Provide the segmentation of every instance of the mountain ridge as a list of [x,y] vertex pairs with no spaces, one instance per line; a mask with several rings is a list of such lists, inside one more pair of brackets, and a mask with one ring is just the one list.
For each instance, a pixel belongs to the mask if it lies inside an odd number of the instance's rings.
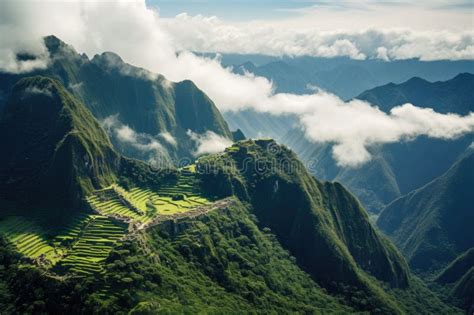
[[[170,164],[176,163],[181,157],[192,158],[197,145],[188,134],[188,130],[200,134],[209,131],[229,140],[234,139],[227,124],[215,105],[195,84],[189,81],[171,82],[161,75],[127,64],[117,54],[110,52],[95,55],[91,60],[86,54],[78,54],[72,46],[68,45],[53,35],[44,38],[45,45],[50,53],[50,65],[45,69],[22,75],[0,73],[0,94],[7,98],[14,83],[24,76],[39,75],[52,77],[58,80],[76,97],[86,105],[97,119],[101,121],[109,117],[116,117],[118,124],[109,135],[116,148],[130,157],[146,160],[160,159]],[[146,141],[138,144],[130,141],[125,141],[113,131],[124,126],[130,128],[136,133],[161,146],[161,150],[149,149],[144,150],[142,144],[147,145]],[[161,138],[162,133],[170,136],[176,141],[167,141]],[[0,111],[4,103],[0,96]]]
[[392,238],[405,254],[413,268],[423,270],[438,269],[474,244],[474,240],[470,235],[469,231],[471,222],[474,222],[474,213],[472,213],[470,189],[474,184],[474,153],[473,149],[468,149],[465,155],[458,161],[444,174],[422,187],[394,201],[383,210],[377,221],[379,228]]

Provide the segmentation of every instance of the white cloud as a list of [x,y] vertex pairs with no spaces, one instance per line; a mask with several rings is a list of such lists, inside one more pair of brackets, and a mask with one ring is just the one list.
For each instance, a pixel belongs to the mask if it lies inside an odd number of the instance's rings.
[[[364,12],[355,12],[352,16],[344,15],[341,25],[333,27],[324,27],[332,21],[322,21],[335,13],[331,11],[324,16],[318,11],[317,18],[310,14],[305,18],[277,22],[255,21],[243,24],[226,22],[214,17],[179,15],[175,18],[162,19],[161,24],[168,33],[173,35],[174,43],[178,49],[207,52],[262,54],[277,56],[298,56],[333,57],[344,56],[356,59],[377,58],[385,60],[394,60],[416,58],[423,60],[446,60],[474,59],[474,33],[472,21],[463,28],[455,29],[448,26],[441,29],[432,28],[416,30],[408,27],[409,22],[401,23],[395,27],[379,26],[373,23],[367,23],[358,27],[348,21],[354,17],[363,21]],[[416,19],[422,20],[422,12]],[[406,12],[400,16],[406,16]],[[437,26],[440,22],[433,24]]]
[[202,134],[197,134],[188,129],[187,133],[190,138],[196,142],[197,148],[194,153],[195,156],[199,156],[205,154],[216,153],[224,151],[227,147],[231,146],[233,142],[229,139],[218,135],[212,131],[208,131]]
[[166,142],[176,147],[177,146],[177,142],[175,138],[168,132],[163,132],[158,135],[163,138]]
[[463,117],[455,114],[439,114],[428,108],[419,108],[409,104],[395,107],[387,114],[365,102],[357,100],[346,103],[329,94],[322,93],[312,96],[302,96],[314,99],[309,101],[312,105],[306,112],[302,112],[299,117],[307,137],[314,142],[328,142],[333,143],[333,155],[339,165],[356,167],[370,160],[371,156],[366,148],[373,145],[411,140],[419,136],[424,136],[441,139],[454,139],[468,133],[474,133],[474,113]]
[[[262,52],[270,54],[280,54],[299,55],[303,54],[333,56],[344,55],[354,58],[371,58],[394,59],[419,57],[425,60],[473,58],[473,31],[467,27],[465,31],[375,30],[321,30],[311,27],[303,28],[287,27],[297,22],[275,25],[258,21],[240,25],[227,24],[215,18],[180,16],[175,19],[165,20],[159,18],[156,11],[147,8],[143,0],[110,2],[94,1],[45,2],[15,2],[15,7],[4,1],[0,3],[0,24],[3,29],[13,29],[14,33],[7,35],[11,44],[0,46],[17,48],[14,38],[31,41],[47,34],[55,34],[81,51],[91,55],[105,51],[112,51],[120,55],[125,61],[163,75],[174,81],[190,79],[206,92],[222,111],[248,109],[277,114],[297,114],[308,138],[316,142],[329,142],[334,144],[334,156],[340,164],[356,166],[371,158],[367,148],[373,145],[412,139],[421,135],[438,138],[449,139],[474,131],[473,114],[463,117],[455,115],[443,115],[407,104],[393,109],[390,114],[386,114],[364,102],[356,101],[345,103],[336,96],[320,91],[309,95],[275,94],[272,83],[266,79],[249,74],[237,75],[222,67],[217,59],[201,58],[185,49],[210,50],[228,49],[233,52]],[[118,138],[143,150],[158,151],[163,148],[155,138],[134,132],[130,127],[121,125],[113,129]],[[193,135],[198,147],[196,154],[219,151],[229,144],[231,140],[220,138],[211,132],[203,135]],[[0,65],[10,64],[7,57]]]
[[27,87],[24,91],[24,92],[27,96],[34,95],[42,95],[48,97],[52,97],[52,93],[49,87],[39,88],[35,86],[31,87]]
[[127,125],[122,124],[118,119],[118,115],[114,115],[106,118],[102,121],[102,125],[109,135],[115,136],[117,140],[124,144],[129,145],[138,150],[144,153],[153,153],[158,156],[161,156],[167,152],[165,148],[154,138],[147,134],[138,133]]

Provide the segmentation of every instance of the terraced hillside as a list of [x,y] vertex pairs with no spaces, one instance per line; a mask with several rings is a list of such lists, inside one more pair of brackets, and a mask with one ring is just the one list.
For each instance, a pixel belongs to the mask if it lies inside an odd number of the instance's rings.
[[117,242],[127,233],[127,226],[105,216],[99,215],[92,215],[88,218],[87,223],[78,239],[69,250],[66,257],[60,262],[59,267],[64,267],[78,274],[90,274],[103,272],[102,264],[106,259]]
[[14,244],[18,252],[27,257],[33,260],[41,259],[44,260],[50,260],[54,261],[59,255],[61,251],[54,248],[48,241],[46,236],[47,232],[43,228],[31,221],[21,216],[9,216],[0,220],[0,233],[5,235],[8,240]]
[[59,273],[73,272],[78,275],[89,275],[103,272],[103,264],[116,244],[128,234],[154,223],[186,217],[188,211],[191,217],[207,211],[204,206],[211,202],[200,194],[195,177],[195,166],[190,166],[180,170],[177,180],[165,182],[162,186],[157,189],[134,187],[128,190],[114,184],[106,188],[94,191],[91,195],[86,198],[95,213],[79,212],[71,216],[67,222],[63,224],[61,229],[45,228],[45,224],[40,224],[42,216],[34,216],[5,215],[0,220],[0,234],[4,234],[9,242],[13,244],[20,254],[34,261],[45,268],[50,268]]
[[197,187],[195,180],[195,166],[191,166],[181,169],[177,181],[170,181],[165,183],[157,189],[153,189],[138,187],[134,187],[128,190],[125,189],[116,184],[101,190],[97,190],[87,199],[92,208],[100,214],[136,224],[146,224],[151,222],[155,218],[159,216],[170,216],[187,212],[191,209],[203,205],[208,204],[209,200],[201,195]]

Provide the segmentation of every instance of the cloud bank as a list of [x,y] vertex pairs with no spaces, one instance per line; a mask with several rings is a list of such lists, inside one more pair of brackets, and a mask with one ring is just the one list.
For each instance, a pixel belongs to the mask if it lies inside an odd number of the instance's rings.
[[[335,96],[316,89],[312,95],[275,94],[272,83],[266,79],[249,73],[238,75],[220,65],[219,60],[199,57],[185,49],[194,47],[183,46],[187,35],[192,46],[197,41],[216,50],[218,34],[231,34],[221,39],[225,47],[232,47],[240,52],[247,52],[242,38],[253,39],[251,47],[264,50],[268,48],[300,54],[306,50],[327,56],[345,55],[360,59],[373,57],[374,51],[382,59],[407,58],[416,54],[421,58],[430,59],[435,55],[457,59],[473,53],[473,33],[425,33],[410,31],[373,31],[347,32],[309,31],[301,34],[289,29],[281,35],[271,29],[257,27],[253,31],[231,27],[216,19],[192,18],[181,16],[176,19],[177,25],[171,27],[169,22],[159,18],[157,11],[148,8],[143,0],[132,1],[104,2],[100,1],[36,2],[0,2],[0,29],[11,31],[7,44],[1,43],[0,68],[4,71],[23,72],[25,67],[12,65],[10,56],[25,49],[25,43],[38,43],[40,37],[49,34],[54,34],[88,55],[109,51],[117,52],[125,61],[164,75],[172,81],[190,79],[206,92],[222,111],[249,109],[275,114],[296,114],[307,137],[314,142],[328,142],[333,144],[333,155],[340,165],[357,166],[371,159],[367,148],[373,145],[412,139],[422,135],[435,138],[450,139],[474,132],[474,118],[472,114],[464,117],[450,114],[444,115],[408,104],[395,108],[388,114],[362,101],[344,102]],[[117,138],[144,150],[161,150],[161,145],[155,138],[146,140],[125,125],[115,130]],[[193,135],[198,144],[197,154],[220,151],[230,141],[216,138],[211,132],[201,136]],[[209,31],[215,35],[207,35],[200,23],[210,23]],[[45,47],[32,46],[33,51],[41,54]],[[165,141],[172,144],[171,138],[161,135]]]
[[[257,21],[244,24],[229,24],[215,17],[197,16],[190,16],[184,13],[172,19],[163,19],[161,23],[166,31],[174,36],[173,40],[178,49],[202,52],[210,52],[252,54],[261,54],[278,56],[348,57],[354,59],[361,60],[365,59],[398,60],[417,58],[424,61],[474,59],[474,33],[472,25],[463,30],[452,30],[448,28],[443,30],[415,30],[404,28],[382,28],[365,26],[361,28],[351,28],[324,30],[307,25],[316,24],[316,19],[303,26],[285,23]],[[348,21],[346,25],[351,25]]]

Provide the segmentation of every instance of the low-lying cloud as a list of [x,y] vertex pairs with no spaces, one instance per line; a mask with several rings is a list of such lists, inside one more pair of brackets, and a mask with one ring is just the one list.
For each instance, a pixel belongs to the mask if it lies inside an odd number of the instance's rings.
[[121,123],[118,118],[118,115],[113,115],[102,120],[101,124],[108,134],[121,143],[122,145],[129,146],[134,149],[139,151],[144,155],[148,157],[149,162],[154,164],[163,162],[163,157],[167,155],[167,151],[160,142],[150,135],[137,132],[127,125]]
[[32,87],[27,87],[24,91],[25,95],[28,96],[40,95],[48,97],[52,97],[52,91],[47,87],[41,88],[34,86]]
[[[307,137],[313,141],[332,143],[334,157],[340,165],[357,166],[371,159],[368,149],[371,145],[410,140],[422,135],[435,138],[452,139],[474,131],[473,114],[463,117],[452,114],[442,114],[408,104],[395,108],[388,114],[362,101],[344,102],[336,96],[315,89],[315,93],[306,95],[275,94],[273,83],[264,78],[248,73],[242,75],[234,74],[230,68],[223,68],[218,59],[204,58],[191,53],[187,49],[222,51],[226,46],[234,52],[259,52],[290,55],[313,54],[329,57],[343,55],[358,59],[370,58],[399,59],[418,57],[425,60],[473,58],[473,37],[472,30],[458,32],[442,31],[427,32],[406,30],[318,31],[317,28],[295,32],[292,28],[265,27],[256,22],[254,30],[249,22],[248,27],[228,25],[216,19],[206,20],[202,17],[191,18],[183,15],[171,21],[160,19],[157,12],[147,7],[144,0],[114,2],[110,1],[24,2],[0,1],[0,29],[10,31],[7,42],[0,44],[1,49],[7,50],[0,53],[0,70],[16,72],[24,71],[9,65],[9,55],[24,48],[24,42],[37,42],[42,35],[54,34],[90,56],[105,51],[112,51],[120,55],[125,61],[164,75],[172,81],[191,79],[213,100],[221,111],[236,111],[246,109],[275,114],[296,114]],[[113,129],[118,138],[142,150],[161,150],[162,144],[152,137],[138,134],[126,126]],[[193,135],[198,144],[197,155],[222,150],[231,140],[216,138],[216,134],[208,133],[203,136]],[[44,47],[35,47],[32,51],[44,52]],[[163,140],[172,143],[171,138],[162,135]],[[14,38],[23,40],[17,43]]]
[[429,108],[421,108],[408,104],[395,107],[388,114],[365,102],[357,100],[346,103],[327,94],[321,93],[319,99],[312,101],[313,106],[305,113],[299,115],[303,128],[307,137],[314,142],[326,142],[333,143],[333,156],[339,165],[353,167],[361,165],[370,160],[371,156],[367,148],[374,145],[412,140],[419,136],[425,136],[433,138],[449,140],[457,138],[465,134],[474,132],[474,113],[463,117],[455,114],[440,114]]
[[168,143],[175,147],[177,146],[177,142],[175,138],[168,132],[163,132],[158,135],[162,138]]
[[202,134],[197,134],[188,129],[187,134],[192,140],[196,142],[196,149],[193,154],[195,156],[199,156],[205,154],[210,154],[214,153],[223,152],[227,147],[231,146],[233,142],[229,139],[221,136],[211,131],[208,131]]

